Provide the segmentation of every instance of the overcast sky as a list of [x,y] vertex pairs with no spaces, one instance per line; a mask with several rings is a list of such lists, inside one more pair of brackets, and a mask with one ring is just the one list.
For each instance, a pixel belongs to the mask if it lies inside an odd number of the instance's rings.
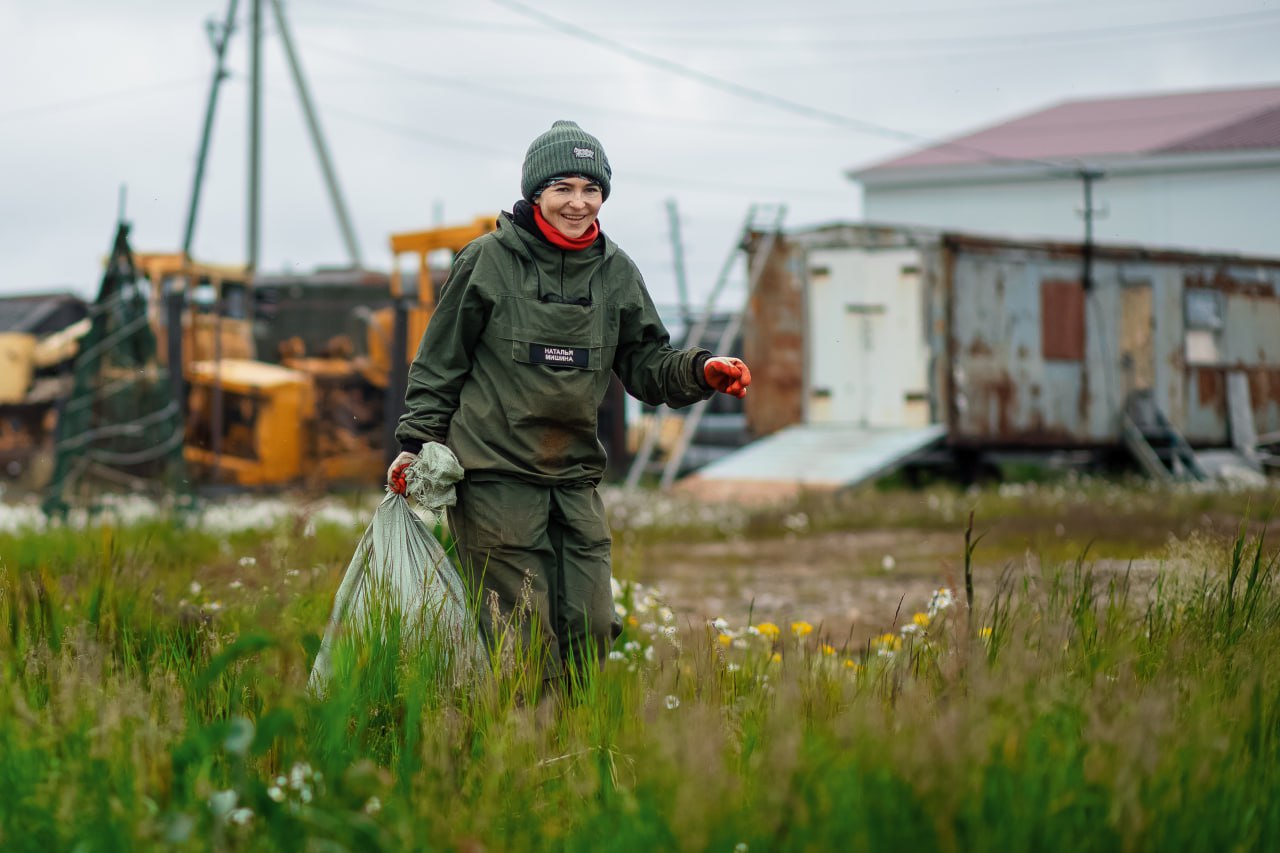
[[[842,172],[919,147],[921,140],[957,134],[1068,99],[1280,83],[1280,0],[818,0],[785,3],[743,0],[617,2],[474,0],[288,0],[287,12],[368,267],[389,268],[388,234],[508,209],[518,196],[521,160],[529,141],[558,118],[571,118],[600,138],[614,168],[612,195],[602,210],[601,224],[639,264],[657,301],[671,305],[676,297],[665,199],[678,201],[694,304],[702,304],[750,203],[785,203],[791,226],[859,217],[858,191]],[[213,60],[205,22],[225,16],[226,0],[0,0],[0,81],[0,294],[67,288],[91,294],[112,234],[122,184],[136,250],[179,249]],[[348,262],[270,15],[266,12],[262,270],[301,270]],[[247,38],[243,25],[232,36],[194,252],[203,261],[240,264],[246,257]],[[242,24],[253,0],[239,0]],[[520,10],[535,8],[563,25]]]

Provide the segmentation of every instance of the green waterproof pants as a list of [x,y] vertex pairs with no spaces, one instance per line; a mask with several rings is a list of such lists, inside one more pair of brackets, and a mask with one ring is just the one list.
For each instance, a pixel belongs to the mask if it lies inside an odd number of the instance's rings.
[[[462,572],[478,598],[480,625],[490,647],[519,638],[526,648],[537,641],[545,655],[544,678],[558,678],[572,659],[580,667],[590,660],[603,662],[620,626],[615,627],[611,582],[611,538],[603,503],[594,485],[587,483],[558,486],[537,485],[512,479],[473,479],[469,476],[457,485],[457,504],[447,512]],[[495,610],[501,624],[495,624]]]

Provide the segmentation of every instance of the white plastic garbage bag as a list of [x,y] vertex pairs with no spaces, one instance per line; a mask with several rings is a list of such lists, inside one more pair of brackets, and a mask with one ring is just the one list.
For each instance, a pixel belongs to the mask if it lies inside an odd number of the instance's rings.
[[[414,642],[437,643],[459,678],[474,674],[483,658],[482,642],[468,606],[465,590],[455,567],[423,520],[412,510],[404,496],[390,492],[375,511],[372,522],[360,540],[336,594],[332,613],[309,679],[310,690],[323,696],[332,675],[332,650],[343,631],[355,631],[368,638],[380,635],[376,620],[389,611],[399,614],[404,634]],[[451,451],[442,444],[429,443],[406,472],[407,492],[423,507],[435,514],[456,502],[453,484],[462,478],[462,469]]]

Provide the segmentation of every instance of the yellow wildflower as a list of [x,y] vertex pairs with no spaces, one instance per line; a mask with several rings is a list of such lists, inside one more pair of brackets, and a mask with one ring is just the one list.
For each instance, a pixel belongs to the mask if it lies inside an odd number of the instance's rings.
[[828,644],[824,643],[819,647],[822,654],[829,656],[836,654],[836,649],[832,646]]
[[775,652],[771,655],[770,659],[770,663],[779,663],[782,661],[782,657],[780,653]]
[[733,641],[733,637],[728,634],[720,634],[717,638],[720,644],[727,647],[730,646]]
[[873,639],[872,645],[878,648],[894,651],[898,650],[901,646],[901,639],[897,635],[890,633],[885,633]]
[[809,623],[805,621],[800,621],[796,622],[792,622],[790,626],[792,632],[799,638],[803,638],[813,631],[813,626]]
[[862,665],[852,659],[846,659],[844,662],[844,667],[851,670],[856,673],[862,670]]
[[931,620],[929,614],[922,612],[916,612],[912,618],[913,623],[921,628],[927,628],[929,625]]
[[758,625],[757,629],[760,634],[770,640],[776,639],[780,634],[780,628],[775,624],[771,622],[763,622]]
[[979,637],[985,640],[991,638],[992,630],[990,626],[983,626],[979,631]]
[[639,625],[639,620],[634,616],[628,616],[626,619],[627,624],[634,627]]

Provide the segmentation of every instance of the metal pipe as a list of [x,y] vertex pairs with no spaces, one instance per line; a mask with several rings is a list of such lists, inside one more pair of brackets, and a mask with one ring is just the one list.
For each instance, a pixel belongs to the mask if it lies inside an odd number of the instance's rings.
[[247,269],[251,272],[256,271],[259,258],[260,213],[261,199],[260,193],[262,90],[261,42],[262,37],[261,0],[252,0],[252,7],[250,31],[249,131],[247,220]]
[[221,29],[215,32],[213,22],[208,23],[216,57],[214,73],[209,90],[202,132],[182,242],[182,252],[189,258],[194,238],[194,231],[215,115],[220,85],[229,75],[225,67],[226,48],[233,30],[238,0],[229,0],[227,14]]
[[673,263],[678,295],[680,316],[686,330],[690,328],[692,315],[688,291],[685,263],[683,254],[682,237],[677,204],[675,199],[668,199],[666,205],[668,214],[673,255]]
[[351,262],[356,267],[362,266],[361,257],[351,220],[324,137],[287,24],[281,0],[271,0],[272,9],[291,73],[296,86],[314,148],[318,157],[325,182]]
[[182,359],[183,344],[182,337],[182,317],[184,292],[173,288],[165,296],[166,320],[166,340],[167,362],[171,398],[178,404],[180,417],[185,421],[186,409],[185,392]]

